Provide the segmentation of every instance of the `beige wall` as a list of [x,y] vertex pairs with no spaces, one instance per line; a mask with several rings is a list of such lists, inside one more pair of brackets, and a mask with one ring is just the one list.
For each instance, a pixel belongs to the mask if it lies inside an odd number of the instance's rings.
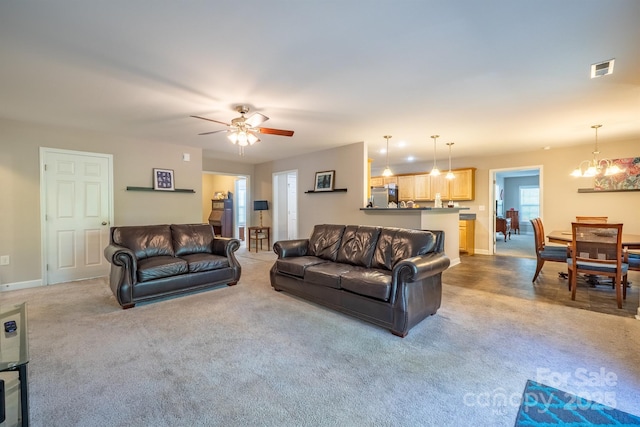
[[[11,255],[10,266],[0,266],[0,283],[14,283],[40,279],[41,264],[39,147],[47,147],[112,154],[114,159],[114,225],[128,225],[158,223],[199,222],[203,220],[204,204],[213,188],[203,188],[203,171],[225,174],[242,174],[250,177],[248,207],[257,199],[272,200],[272,173],[293,170],[298,170],[298,236],[307,237],[316,223],[366,224],[418,228],[421,222],[418,215],[376,214],[360,211],[366,200],[367,148],[364,142],[253,166],[202,158],[201,150],[190,147],[114,136],[86,131],[57,129],[0,120],[0,202],[0,255]],[[476,167],[476,200],[463,204],[477,214],[476,233],[476,249],[481,253],[488,250],[490,217],[489,174],[490,169],[537,166],[542,168],[542,216],[547,230],[566,229],[570,221],[578,214],[608,215],[612,221],[624,222],[626,232],[640,234],[637,213],[640,209],[640,192],[589,194],[577,193],[577,188],[590,186],[584,180],[573,178],[568,175],[578,162],[589,157],[593,147],[589,144],[563,149],[478,158],[454,158],[452,168]],[[195,194],[126,191],[126,186],[151,186],[151,170],[155,167],[174,169],[177,188],[194,188]],[[306,194],[313,186],[316,171],[335,170],[335,188],[348,188],[346,193]],[[611,158],[640,156],[637,140],[622,143],[601,145],[603,154]],[[394,165],[395,173],[426,171],[430,164]],[[258,224],[258,214],[249,209],[249,224]],[[265,226],[271,223],[271,210],[264,213]],[[191,162],[181,161],[184,152],[191,154]]]
[[[6,284],[41,280],[41,231],[39,149],[45,147],[109,154],[113,155],[114,209],[114,220],[112,225],[129,225],[163,223],[187,223],[200,222],[202,213],[202,151],[195,148],[84,131],[44,127],[0,119],[0,177],[2,184],[0,190],[0,255],[10,255],[11,263],[7,266],[0,266],[0,283]],[[193,188],[196,193],[139,192],[127,191],[126,186],[152,187],[152,171],[154,167],[174,170],[176,188]],[[182,153],[190,153],[191,162],[183,162]]]

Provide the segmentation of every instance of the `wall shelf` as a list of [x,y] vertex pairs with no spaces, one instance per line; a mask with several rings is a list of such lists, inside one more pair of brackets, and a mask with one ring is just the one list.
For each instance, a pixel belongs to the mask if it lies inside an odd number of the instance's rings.
[[313,190],[305,191],[305,194],[314,193],[322,193],[341,192],[347,192],[347,190],[346,188],[342,188],[340,189],[335,189],[328,191],[317,191]]
[[592,188],[579,188],[577,193],[596,193],[617,192],[627,192],[640,191],[640,189],[619,189],[603,190]]
[[179,189],[177,188],[173,190],[157,190],[151,187],[143,187],[127,186],[126,189],[128,191],[153,191],[169,193],[195,193],[195,190],[191,189]]

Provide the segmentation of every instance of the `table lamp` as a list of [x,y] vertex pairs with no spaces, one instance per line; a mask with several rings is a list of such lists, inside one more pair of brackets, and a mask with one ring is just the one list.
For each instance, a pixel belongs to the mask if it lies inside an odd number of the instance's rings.
[[255,200],[254,203],[254,211],[260,211],[260,227],[263,227],[262,218],[262,211],[268,210],[268,201],[266,200]]

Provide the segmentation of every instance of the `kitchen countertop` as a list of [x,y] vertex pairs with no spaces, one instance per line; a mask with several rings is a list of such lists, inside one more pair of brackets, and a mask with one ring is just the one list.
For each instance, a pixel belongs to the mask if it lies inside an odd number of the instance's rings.
[[474,213],[460,213],[460,220],[476,220],[476,214]]

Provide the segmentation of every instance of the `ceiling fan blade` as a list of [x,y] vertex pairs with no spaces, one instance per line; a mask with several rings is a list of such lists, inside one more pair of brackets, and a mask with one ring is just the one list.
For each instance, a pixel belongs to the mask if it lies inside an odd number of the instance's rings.
[[282,136],[286,136],[290,137],[294,135],[294,131],[288,130],[284,130],[269,128],[260,127],[260,128],[255,129],[261,133],[266,134],[270,134]]
[[246,118],[245,123],[252,127],[256,127],[258,126],[269,119],[268,117],[260,113],[255,113],[250,116],[250,117]]
[[192,115],[191,117],[200,119],[217,123],[222,124],[228,126],[231,124],[220,121],[203,117],[199,116]]
[[225,130],[219,130],[210,132],[200,133],[197,135],[208,135],[217,133],[222,132],[227,132],[226,128]]

